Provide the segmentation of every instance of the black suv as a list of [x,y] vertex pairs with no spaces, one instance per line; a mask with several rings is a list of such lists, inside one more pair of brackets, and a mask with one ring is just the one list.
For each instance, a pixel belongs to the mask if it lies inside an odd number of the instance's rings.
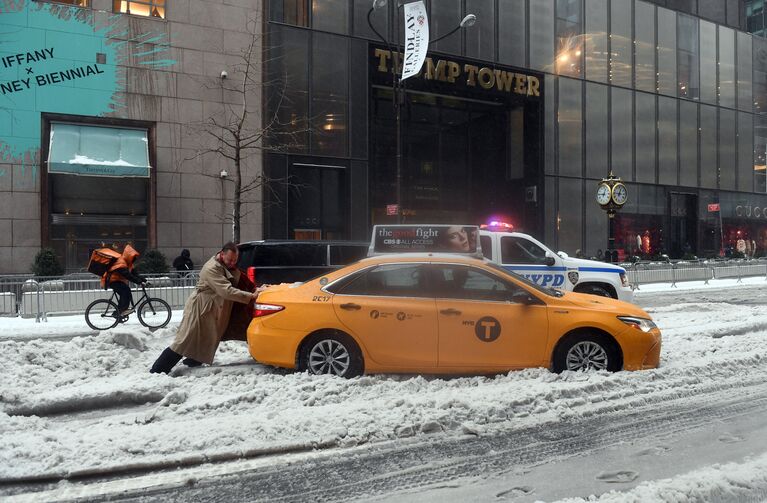
[[260,284],[274,284],[304,281],[347,265],[368,256],[369,242],[341,241],[263,240],[247,242],[238,245],[240,252],[238,264],[239,268],[245,270],[251,267],[255,267],[255,283]]

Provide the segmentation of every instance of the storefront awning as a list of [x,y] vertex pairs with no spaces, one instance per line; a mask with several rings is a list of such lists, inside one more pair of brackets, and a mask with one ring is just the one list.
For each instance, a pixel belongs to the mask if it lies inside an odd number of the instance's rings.
[[125,177],[149,177],[149,164],[147,130],[54,123],[51,127],[48,162],[48,172],[53,173],[61,173],[92,176]]

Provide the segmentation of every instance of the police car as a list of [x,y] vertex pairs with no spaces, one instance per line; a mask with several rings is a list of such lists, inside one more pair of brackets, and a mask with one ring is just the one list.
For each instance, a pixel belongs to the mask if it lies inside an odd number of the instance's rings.
[[609,297],[629,302],[633,300],[633,291],[628,281],[625,269],[615,265],[590,260],[573,258],[562,252],[555,253],[538,240],[529,235],[513,231],[510,225],[498,222],[493,222],[479,230],[482,254],[488,259],[511,271],[523,276],[540,286]]

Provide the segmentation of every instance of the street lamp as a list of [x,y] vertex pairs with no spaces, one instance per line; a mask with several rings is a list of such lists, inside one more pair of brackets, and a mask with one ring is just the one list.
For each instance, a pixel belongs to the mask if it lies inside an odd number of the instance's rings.
[[[404,4],[402,0],[397,0],[396,31],[396,53],[387,39],[376,30],[371,20],[373,12],[385,8],[389,0],[373,0],[372,5],[367,15],[367,22],[370,28],[387,47],[391,55],[392,82],[393,102],[395,110],[396,132],[396,189],[397,223],[402,223],[402,181],[403,177],[402,158],[402,138],[401,111],[406,95],[404,84],[404,80],[397,76],[397,63],[400,58],[400,37],[399,10]],[[477,19],[475,14],[467,14],[457,26],[447,33],[433,40],[429,40],[428,46],[450,36],[460,29],[473,26]]]

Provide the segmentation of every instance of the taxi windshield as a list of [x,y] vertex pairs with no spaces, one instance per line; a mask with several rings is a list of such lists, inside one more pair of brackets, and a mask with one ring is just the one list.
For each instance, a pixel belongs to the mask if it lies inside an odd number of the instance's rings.
[[528,286],[544,294],[555,297],[563,297],[563,291],[553,288],[545,287],[537,284],[522,275],[506,269],[499,265],[489,261],[484,264],[494,269],[505,274],[513,277]]

